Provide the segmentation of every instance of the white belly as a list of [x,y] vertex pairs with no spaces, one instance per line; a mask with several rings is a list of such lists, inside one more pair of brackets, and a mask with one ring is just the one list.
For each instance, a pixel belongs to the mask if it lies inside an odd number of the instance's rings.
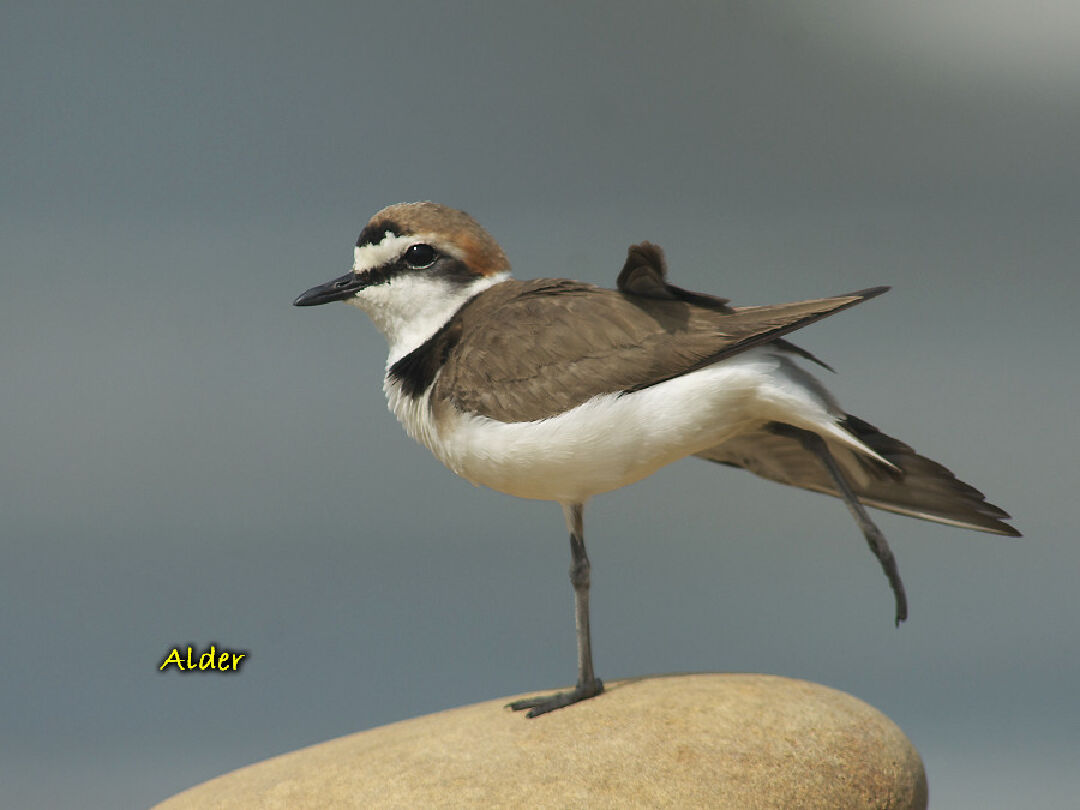
[[601,395],[559,416],[531,422],[504,423],[486,417],[457,413],[436,425],[432,420],[427,396],[414,400],[402,396],[393,382],[386,385],[390,406],[411,436],[427,446],[451,470],[473,483],[520,497],[555,501],[564,504],[584,503],[589,497],[636,482],[669,463],[720,444],[770,421],[780,421],[821,432],[848,444],[859,444],[835,425],[841,413],[819,383],[785,357],[767,348],[748,351],[706,368],[633,393]]

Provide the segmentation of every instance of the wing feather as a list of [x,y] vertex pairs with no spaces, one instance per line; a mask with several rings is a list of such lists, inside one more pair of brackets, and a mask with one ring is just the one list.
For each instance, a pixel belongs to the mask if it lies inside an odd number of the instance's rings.
[[778,305],[731,309],[715,300],[686,293],[684,298],[659,298],[597,287],[563,279],[540,279],[526,282],[508,281],[491,288],[458,312],[456,323],[447,332],[454,340],[440,350],[447,360],[436,382],[436,398],[447,398],[461,410],[508,422],[532,421],[562,413],[600,394],[636,391],[691,372],[776,338],[883,293],[887,288],[875,288],[834,297]]
[[[835,456],[854,473],[848,478],[859,501],[869,506],[931,521],[1003,535],[1019,536],[1019,532],[1003,521],[1010,518],[1005,511],[986,501],[981,492],[957,478],[944,466],[915,452],[910,446],[883,433],[871,424],[848,414],[840,426],[897,467],[892,470],[847,448],[829,446]],[[697,455],[703,459],[746,469],[766,479],[837,497],[841,495],[819,459],[796,439],[773,426],[743,435]]]

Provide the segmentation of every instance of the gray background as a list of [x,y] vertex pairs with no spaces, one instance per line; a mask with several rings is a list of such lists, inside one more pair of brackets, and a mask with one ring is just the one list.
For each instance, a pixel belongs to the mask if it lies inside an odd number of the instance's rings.
[[[384,340],[360,313],[344,306],[293,310],[295,294],[345,271],[361,224],[386,203],[429,198],[473,212],[503,243],[520,277],[559,273],[611,285],[630,241],[650,238],[666,247],[675,283],[750,304],[781,302],[892,283],[892,293],[799,334],[798,341],[839,368],[828,381],[847,408],[942,461],[1012,512],[1027,538],[1017,541],[882,515],[911,595],[911,621],[894,631],[888,585],[841,504],[690,459],[590,505],[585,518],[593,565],[597,669],[607,679],[670,671],[761,671],[811,679],[854,693],[891,715],[924,754],[936,808],[1061,807],[1075,801],[1080,720],[1076,442],[1078,257],[1080,253],[1080,15],[1064,4],[936,2],[499,4],[4,3],[0,27],[2,312],[0,316],[3,563],[0,567],[0,803],[5,807],[137,808],[249,762],[393,720],[572,680],[574,660],[567,546],[557,506],[509,498],[454,478],[398,428],[380,393]],[[213,643],[250,651],[240,676],[160,675],[156,668],[169,646]]]

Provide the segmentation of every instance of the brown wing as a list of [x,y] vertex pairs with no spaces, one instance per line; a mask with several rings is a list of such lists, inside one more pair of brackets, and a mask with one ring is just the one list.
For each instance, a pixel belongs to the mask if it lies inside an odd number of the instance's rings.
[[[617,281],[617,290],[628,294],[666,300],[679,300],[719,312],[732,313],[740,308],[730,308],[728,299],[692,292],[668,283],[666,259],[662,249],[658,245],[645,241],[631,246]],[[832,367],[808,351],[783,339],[775,339],[775,343],[779,348],[808,360],[830,371],[835,371]]]
[[788,304],[732,310],[717,300],[687,292],[688,300],[637,295],[561,279],[540,279],[526,282],[508,281],[491,288],[463,307],[444,333],[448,337],[440,350],[442,370],[436,382],[435,400],[445,397],[462,410],[509,422],[543,419],[574,407],[600,394],[639,390],[693,371],[776,338],[884,292],[888,288],[876,288],[847,295]]
[[[947,468],[917,453],[909,446],[887,435],[857,417],[848,414],[841,425],[850,433],[898,468],[898,472],[844,448],[831,447],[832,452],[851,473],[847,477],[858,500],[866,505],[922,519],[1009,536],[1020,536],[1014,528],[1003,522],[1009,515],[998,507],[986,502],[982,493],[955,477]],[[699,454],[704,459],[746,469],[766,479],[838,497],[835,484],[819,459],[794,438],[767,426],[762,429],[742,436]]]

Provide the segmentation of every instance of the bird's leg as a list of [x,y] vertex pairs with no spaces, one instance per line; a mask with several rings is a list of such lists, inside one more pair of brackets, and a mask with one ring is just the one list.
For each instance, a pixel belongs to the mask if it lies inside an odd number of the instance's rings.
[[589,693],[585,696],[590,697],[600,693],[603,687],[594,674],[589,616],[590,564],[586,551],[583,536],[583,505],[578,504],[564,509],[570,536],[572,560],[570,571],[570,579],[575,595],[575,618],[577,649],[578,675],[576,690]]
[[603,682],[594,675],[589,618],[590,563],[585,548],[583,534],[583,504],[575,504],[563,507],[570,538],[571,554],[570,580],[574,589],[578,668],[577,684],[573,690],[542,697],[529,698],[512,702],[507,706],[516,711],[528,709],[527,717],[532,718],[595,696],[603,692]]
[[844,501],[882,567],[894,594],[895,606],[895,623],[897,627],[907,618],[907,602],[904,588],[895,559],[883,534],[873,522],[862,505],[857,499],[835,458],[831,453],[824,439],[818,434],[808,431],[796,429],[801,443],[819,458],[833,479]]

